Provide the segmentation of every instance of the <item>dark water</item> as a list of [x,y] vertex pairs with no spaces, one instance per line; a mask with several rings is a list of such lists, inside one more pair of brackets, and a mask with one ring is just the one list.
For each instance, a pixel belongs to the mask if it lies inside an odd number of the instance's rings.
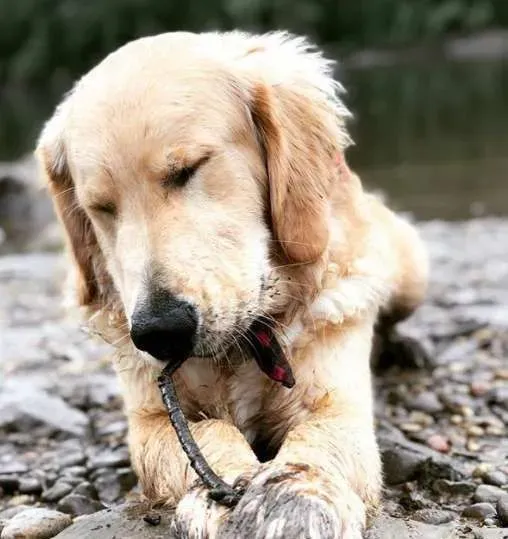
[[384,68],[350,72],[347,76],[350,105],[358,116],[352,128],[357,145],[351,152],[351,160],[361,173],[366,184],[385,190],[391,201],[398,209],[411,211],[422,219],[440,218],[459,219],[475,215],[508,215],[508,63],[496,62],[476,63],[446,63]]
[[[346,71],[342,76],[349,91],[346,100],[357,116],[351,126],[357,146],[350,150],[350,160],[369,187],[378,188],[386,192],[391,203],[398,209],[411,212],[421,219],[439,218],[456,219],[485,214],[508,215],[508,62],[430,63]],[[12,159],[31,149],[41,125],[59,99],[60,93],[10,91],[0,95],[0,159]]]

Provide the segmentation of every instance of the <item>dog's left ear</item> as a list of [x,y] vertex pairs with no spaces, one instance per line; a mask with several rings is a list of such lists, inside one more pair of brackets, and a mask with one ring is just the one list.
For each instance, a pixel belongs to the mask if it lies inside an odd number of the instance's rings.
[[[297,80],[282,80],[277,84],[262,82],[255,84],[251,91],[251,113],[264,149],[269,183],[269,202],[273,233],[283,252],[290,261],[303,263],[317,260],[325,251],[328,245],[331,198],[338,179],[337,158],[342,155],[348,140],[344,127],[344,121],[347,111],[336,98],[333,91],[323,92],[310,77]],[[323,78],[332,87],[333,80]]]

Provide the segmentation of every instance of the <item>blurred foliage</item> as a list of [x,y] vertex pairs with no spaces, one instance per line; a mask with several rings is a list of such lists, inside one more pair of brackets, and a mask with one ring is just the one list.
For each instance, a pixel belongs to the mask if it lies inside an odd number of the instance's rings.
[[202,0],[188,0],[184,2],[173,0],[0,0],[0,86],[41,83],[54,87],[67,87],[70,80],[87,70],[108,52],[130,39],[143,35],[178,29],[195,30],[240,28],[254,30],[265,30],[281,28],[308,35],[321,43],[337,43],[345,47],[360,47],[372,45],[400,45],[424,39],[437,39],[451,32],[464,32],[486,28],[495,25],[508,25],[508,0]]

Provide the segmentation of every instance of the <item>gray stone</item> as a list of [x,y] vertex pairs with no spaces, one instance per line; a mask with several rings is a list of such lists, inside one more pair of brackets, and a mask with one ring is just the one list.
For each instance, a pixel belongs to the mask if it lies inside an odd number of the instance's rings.
[[408,399],[406,403],[407,407],[416,410],[422,411],[429,414],[440,413],[443,409],[443,405],[438,398],[434,392],[426,391],[417,395],[416,397]]
[[21,504],[19,505],[7,508],[2,511],[0,511],[0,518],[5,520],[9,520],[17,514],[25,510],[31,508],[27,505]]
[[508,527],[508,494],[506,494],[498,499],[497,504],[497,511],[499,518],[501,522],[504,526]]
[[58,534],[72,523],[70,516],[56,511],[43,508],[29,508],[19,513],[10,520],[4,528],[1,534],[1,539],[50,539]]
[[22,477],[19,481],[19,485],[18,489],[20,493],[25,494],[40,494],[42,490],[42,486],[40,482],[37,478],[31,477]]
[[494,504],[502,497],[507,495],[507,492],[498,487],[490,485],[479,485],[474,494],[474,500],[477,502],[484,502]]
[[392,445],[382,449],[381,452],[386,483],[391,485],[398,484],[409,481],[415,478],[420,467],[427,458],[429,458],[428,454],[420,450],[416,451],[412,451],[410,447],[405,443],[393,443]]
[[90,514],[101,510],[106,507],[100,502],[79,494],[72,493],[66,496],[59,501],[57,505],[58,510],[77,516],[81,515]]
[[90,469],[107,468],[113,467],[114,468],[129,465],[130,461],[128,450],[124,446],[114,450],[105,449],[89,458],[88,465]]
[[453,535],[455,527],[453,523],[442,524],[438,526],[421,522],[398,519],[386,515],[380,515],[374,522],[372,526],[365,534],[365,539],[438,539],[450,539]]
[[87,473],[87,469],[83,466],[71,466],[67,468],[62,469],[61,476],[80,477],[84,477]]
[[489,518],[496,517],[496,510],[492,504],[484,502],[476,503],[470,506],[465,508],[462,514],[465,517],[475,519],[483,522],[485,519]]
[[73,493],[84,496],[91,499],[98,500],[98,494],[96,488],[90,482],[84,481],[74,488]]
[[451,481],[444,479],[438,479],[432,484],[433,491],[439,494],[443,495],[447,495],[465,497],[471,497],[477,488],[477,486],[475,483],[466,481]]
[[47,490],[43,492],[41,497],[43,501],[50,502],[56,502],[71,492],[73,488],[70,484],[62,480],[59,480],[51,487]]
[[20,461],[16,460],[10,460],[5,462],[0,462],[0,476],[6,476],[20,474],[24,473],[28,471],[28,466],[24,463]]
[[508,485],[508,476],[500,470],[489,470],[484,473],[482,478],[485,483],[491,485],[495,486],[500,487]]
[[506,529],[484,528],[479,529],[474,529],[474,539],[508,539],[508,534]]
[[56,539],[111,539],[115,538],[144,539],[166,539],[172,536],[170,530],[172,511],[161,511],[161,523],[157,526],[151,526],[143,521],[143,516],[149,511],[149,507],[138,504],[132,503],[118,506],[98,512],[94,514],[80,518],[71,526],[58,535]]
[[62,476],[61,478],[62,480],[70,485],[74,488],[78,486],[79,484],[83,482],[84,478],[83,477],[67,476]]
[[453,343],[441,353],[437,355],[436,363],[440,365],[464,361],[464,359],[471,358],[478,348],[478,344],[474,340],[468,339],[469,340],[457,341]]
[[472,398],[467,395],[459,394],[444,394],[441,396],[441,400],[447,409],[453,413],[462,413],[464,409],[468,408],[472,409],[474,404]]
[[488,402],[492,404],[497,404],[505,408],[508,408],[508,387],[505,385],[502,386],[494,387],[489,393],[487,397]]
[[52,395],[27,383],[19,384],[13,384],[6,382],[0,389],[0,426],[20,422],[26,417],[50,426],[55,429],[80,436],[85,434],[89,422],[88,418],[83,412],[71,407],[59,397]]
[[116,502],[124,496],[137,482],[136,476],[130,468],[123,468],[121,469],[102,469],[94,478],[94,484],[99,494],[99,498],[103,503],[110,504]]
[[425,508],[427,509],[421,509],[416,511],[413,516],[414,519],[427,524],[438,525],[447,523],[452,521],[456,518],[456,514],[450,511],[444,511],[444,510]]
[[[59,460],[59,464],[60,468],[74,471],[75,469],[84,470],[85,474],[87,469],[82,466],[86,462],[86,458],[85,454],[81,451],[73,451],[73,452],[62,456]],[[75,473],[75,475],[80,475],[80,473]]]

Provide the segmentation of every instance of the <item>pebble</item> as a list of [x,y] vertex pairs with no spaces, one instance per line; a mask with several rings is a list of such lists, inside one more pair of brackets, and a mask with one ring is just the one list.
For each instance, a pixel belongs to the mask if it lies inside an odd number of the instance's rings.
[[103,450],[89,458],[88,467],[93,470],[99,468],[122,467],[130,464],[130,460],[128,450],[124,447],[114,450],[107,449]]
[[28,471],[28,467],[25,463],[18,461],[9,461],[7,462],[0,462],[0,476],[5,476],[13,474],[20,474],[24,473]]
[[484,479],[482,478],[490,471],[492,471],[492,464],[488,463],[480,463],[473,469],[472,473],[472,477]]
[[494,504],[502,497],[507,495],[507,492],[496,486],[488,485],[483,484],[478,486],[474,494],[474,500],[477,502],[484,502]]
[[42,486],[40,482],[37,478],[33,477],[22,477],[19,481],[19,485],[18,489],[20,493],[25,494],[40,494],[42,491]]
[[458,496],[469,497],[474,493],[476,488],[476,484],[472,482],[462,481],[452,481],[444,479],[437,479],[433,484],[433,490],[440,494],[446,494],[454,496]]
[[29,508],[19,513],[9,520],[3,530],[1,535],[1,539],[49,539],[57,535],[72,523],[71,517],[60,512],[43,508]]
[[451,448],[450,442],[448,438],[439,434],[434,434],[427,439],[427,445],[432,449],[439,452],[444,453],[448,453]]
[[416,451],[412,451],[410,447],[405,447],[406,445],[394,443],[382,449],[382,458],[385,477],[387,484],[399,484],[413,479],[416,473],[428,456]]
[[466,517],[478,520],[483,522],[485,519],[490,518],[496,517],[496,510],[492,504],[484,502],[480,503],[476,503],[465,508],[462,514]]
[[79,494],[72,493],[60,500],[57,505],[57,509],[60,511],[77,516],[94,513],[105,508],[105,506],[100,502]]
[[86,463],[86,458],[85,454],[81,451],[77,451],[67,455],[63,455],[59,460],[59,464],[60,468],[65,469],[81,466]]
[[497,502],[497,512],[500,520],[504,527],[508,527],[508,493],[499,498]]
[[466,444],[466,447],[468,451],[473,452],[478,452],[480,448],[480,445],[477,440],[473,439],[469,439]]
[[88,498],[96,500],[98,499],[98,495],[96,487],[89,482],[85,481],[75,487],[72,493],[84,496]]
[[488,426],[485,430],[485,431],[488,435],[497,436],[506,436],[505,429],[500,427],[494,426]]
[[430,391],[425,391],[410,399],[407,399],[406,404],[407,407],[414,410],[418,410],[430,414],[434,414],[443,411],[443,405],[440,401],[435,393]]
[[494,403],[506,408],[504,409],[508,408],[508,388],[505,383],[505,385],[492,388],[487,395],[487,399],[490,404]]
[[87,473],[87,469],[83,466],[70,466],[62,470],[61,475],[64,476],[84,477]]
[[483,474],[482,478],[485,484],[501,487],[508,485],[508,476],[503,472],[499,470],[488,470]]
[[479,397],[483,396],[488,393],[491,387],[491,384],[482,380],[477,380],[479,381],[473,381],[470,386],[470,390],[471,394],[475,397]]
[[450,416],[450,422],[456,425],[460,425],[464,420],[464,418],[462,415],[456,414],[454,414]]
[[25,510],[31,508],[27,505],[22,505],[15,506],[7,508],[2,511],[0,511],[0,518],[4,520],[8,520],[15,516],[17,514]]
[[462,340],[458,340],[454,342],[442,352],[437,355],[436,362],[439,365],[450,364],[456,362],[460,363],[474,354],[478,348],[478,344],[472,339]]
[[115,503],[120,498],[136,484],[137,480],[136,476],[130,468],[124,468],[116,470],[110,469],[103,470],[101,474],[98,475],[94,481],[94,483],[98,491],[100,500],[107,504]]
[[430,524],[437,525],[446,523],[450,522],[455,519],[456,516],[454,512],[450,511],[446,511],[437,509],[429,509],[421,509],[416,511],[413,516],[416,520]]
[[81,436],[85,434],[89,424],[89,418],[81,411],[68,405],[65,401],[58,396],[50,394],[28,383],[20,384],[7,381],[0,392],[0,418],[4,413],[17,423],[24,421],[27,417],[31,420],[48,426],[54,429],[66,432],[74,435]]
[[42,493],[41,500],[48,502],[56,502],[71,492],[73,488],[68,482],[64,482],[63,480],[59,480],[51,487],[47,490]]
[[410,423],[403,423],[400,425],[400,429],[407,433],[415,433],[420,432],[423,428],[421,424],[409,422]]
[[481,427],[477,425],[472,425],[468,427],[466,433],[470,436],[474,436],[479,437],[484,435],[484,429]]
[[497,528],[487,528],[483,528],[474,530],[474,539],[507,539],[506,530]]
[[446,408],[451,412],[455,414],[465,415],[469,415],[468,410],[472,410],[472,402],[471,398],[467,395],[459,394],[445,394],[441,396],[441,400]]
[[409,416],[410,421],[416,423],[417,423],[425,427],[427,427],[433,424],[434,422],[434,418],[430,415],[424,412],[420,411],[413,411]]

